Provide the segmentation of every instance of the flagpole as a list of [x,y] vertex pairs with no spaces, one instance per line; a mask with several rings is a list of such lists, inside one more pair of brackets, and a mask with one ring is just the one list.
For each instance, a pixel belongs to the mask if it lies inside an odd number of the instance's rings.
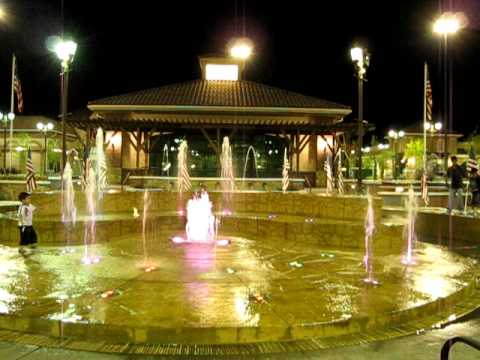
[[423,170],[424,176],[427,172],[427,131],[426,127],[427,119],[427,91],[428,71],[427,64],[425,61],[424,66],[424,96],[423,123],[423,139],[424,143],[423,164]]
[[[15,54],[13,54],[12,60],[12,64],[11,85],[11,96],[10,109],[11,113],[14,113],[14,79],[15,75],[16,59]],[[9,168],[11,174],[12,168],[12,153],[13,131],[13,121],[10,121],[10,129],[9,150]]]

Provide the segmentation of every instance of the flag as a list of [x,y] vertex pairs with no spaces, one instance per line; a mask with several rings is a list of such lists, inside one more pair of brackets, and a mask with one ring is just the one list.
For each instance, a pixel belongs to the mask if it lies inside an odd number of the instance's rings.
[[324,164],[324,168],[326,175],[326,188],[327,194],[332,192],[333,190],[333,183],[332,172],[330,162],[330,157],[328,154]]
[[27,173],[26,178],[26,182],[27,192],[32,192],[36,189],[36,185],[35,172],[33,166],[31,149],[29,146],[28,151],[26,165],[26,171]]
[[342,195],[344,194],[344,185],[342,167],[342,161],[341,157],[342,155],[342,151],[341,148],[338,154],[337,153],[338,160],[337,179],[337,181],[338,193]]
[[284,156],[282,174],[282,190],[284,194],[287,190],[289,186],[289,169],[290,167],[287,154],[287,149],[285,148],[284,152]]
[[96,157],[96,168],[97,182],[96,180],[97,187],[97,191],[100,197],[102,197],[103,192],[107,186],[107,165],[103,146],[104,146],[104,134],[102,128],[98,128],[96,136],[96,149],[95,153]]
[[473,169],[477,169],[478,172],[478,163],[476,159],[476,152],[474,147],[472,143],[469,153],[469,158],[467,162],[467,170],[471,173]]
[[425,94],[426,114],[426,120],[430,122],[432,121],[432,110],[433,104],[432,89],[428,73],[428,69],[427,65],[425,65],[426,71],[426,75]]
[[179,147],[177,159],[178,159],[178,181],[177,186],[180,193],[187,191],[191,188],[190,176],[189,176],[187,160],[188,146],[187,141],[183,140]]
[[14,89],[17,99],[17,108],[19,113],[22,113],[24,108],[23,95],[22,91],[21,82],[18,76],[16,61],[16,59],[14,55],[13,68],[13,85]]
[[426,205],[428,206],[429,205],[428,186],[428,177],[426,173],[423,173],[422,177],[421,178],[421,196],[425,204]]

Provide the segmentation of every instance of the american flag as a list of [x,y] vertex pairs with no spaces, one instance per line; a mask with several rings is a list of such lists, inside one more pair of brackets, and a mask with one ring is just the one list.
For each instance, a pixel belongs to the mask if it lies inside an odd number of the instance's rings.
[[86,146],[84,150],[83,161],[83,172],[81,178],[81,183],[82,191],[86,189],[89,176],[89,172],[91,167],[89,153],[89,152]]
[[469,153],[469,158],[467,162],[467,169],[470,173],[473,169],[477,169],[478,172],[478,163],[476,159],[476,153],[475,149],[473,145],[471,145]]
[[284,194],[287,190],[289,186],[289,171],[290,167],[288,159],[287,151],[286,147],[284,151],[284,156],[282,174],[282,190]]
[[426,74],[425,97],[426,105],[426,120],[430,122],[432,121],[432,110],[433,104],[432,89],[428,73],[428,69],[427,67]]
[[18,76],[17,70],[16,59],[14,55],[14,67],[13,84],[14,90],[16,94],[17,100],[17,108],[19,113],[22,113],[23,111],[24,106],[23,95],[22,91],[21,82]]
[[33,192],[36,188],[36,184],[35,173],[33,165],[32,158],[31,148],[29,146],[28,151],[26,165],[26,169],[27,173],[26,178],[26,182],[27,192]]
[[326,175],[326,188],[327,194],[331,193],[333,190],[333,182],[332,171],[330,163],[330,157],[328,154],[324,164],[324,168]]
[[426,206],[430,205],[429,204],[428,187],[428,177],[426,173],[423,173],[422,177],[421,178],[421,196]]
[[180,193],[187,191],[191,188],[190,176],[189,176],[187,160],[188,146],[187,141],[184,139],[180,145],[177,160],[178,158],[178,176],[179,180],[177,186]]
[[344,194],[344,185],[342,169],[342,158],[341,160],[342,155],[342,151],[341,148],[338,154],[337,153],[338,160],[337,179],[338,193],[342,195]]

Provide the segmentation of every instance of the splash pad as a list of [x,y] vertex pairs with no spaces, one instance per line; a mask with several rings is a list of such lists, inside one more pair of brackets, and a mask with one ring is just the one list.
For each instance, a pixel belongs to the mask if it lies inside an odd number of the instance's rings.
[[[81,265],[82,251],[61,255],[65,233],[59,234],[61,215],[55,213],[56,195],[34,195],[33,202],[45,216],[38,216],[37,227],[41,244],[51,244],[41,249],[29,259],[38,263],[35,271],[9,247],[0,248],[0,255],[9,277],[0,285],[10,295],[1,302],[0,328],[58,338],[97,343],[128,343],[139,349],[146,343],[156,344],[167,354],[178,346],[207,355],[208,348],[221,350],[226,346],[240,354],[249,346],[261,347],[267,343],[273,353],[297,344],[336,344],[366,336],[371,332],[386,337],[393,336],[391,328],[416,330],[437,324],[453,315],[460,316],[462,301],[474,297],[477,266],[473,261],[453,254],[440,247],[423,244],[415,247],[416,267],[405,267],[401,262],[404,253],[403,228],[381,223],[381,202],[372,198],[372,210],[375,214],[375,231],[370,239],[375,256],[371,258],[375,278],[382,285],[373,287],[364,283],[365,273],[362,262],[365,251],[365,216],[368,204],[365,198],[271,193],[232,193],[235,212],[223,219],[216,238],[231,240],[229,247],[206,246],[203,242],[176,244],[169,240],[185,231],[185,217],[177,214],[176,193],[148,193],[148,222],[144,225],[144,216],[133,217],[132,208],[144,209],[145,193],[104,194],[103,213],[96,218],[96,242],[89,247],[102,258],[101,262],[87,266]],[[211,216],[221,216],[221,193],[210,193]],[[89,206],[84,200],[78,200],[77,228],[81,229]],[[72,233],[71,246],[81,249],[83,238]],[[147,272],[144,261],[145,251],[155,268]],[[9,219],[2,219],[2,239],[10,239],[5,230]],[[12,280],[23,286],[10,287]]]

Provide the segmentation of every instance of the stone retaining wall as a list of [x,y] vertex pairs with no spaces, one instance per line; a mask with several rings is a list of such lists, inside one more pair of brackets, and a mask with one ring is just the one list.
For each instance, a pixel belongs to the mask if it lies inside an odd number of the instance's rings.
[[[226,208],[241,213],[267,213],[318,217],[324,219],[364,221],[367,207],[367,197],[351,196],[329,196],[305,193],[290,193],[286,194],[274,192],[240,192],[227,195],[220,192],[211,192],[209,195],[215,211],[220,211]],[[103,199],[98,205],[97,214],[108,214],[118,212],[132,212],[134,207],[140,211],[144,206],[144,192],[119,192],[115,193],[106,193]],[[155,212],[176,211],[185,207],[185,203],[191,198],[191,193],[185,193],[182,200],[178,200],[178,193],[172,192],[149,192],[148,196],[149,202],[149,212]],[[37,215],[46,216],[60,216],[62,207],[61,202],[61,193],[33,193],[32,202],[37,208]],[[75,198],[78,215],[86,214],[85,197],[82,192],[77,192]],[[375,196],[372,200],[377,224],[381,218],[382,199]]]

